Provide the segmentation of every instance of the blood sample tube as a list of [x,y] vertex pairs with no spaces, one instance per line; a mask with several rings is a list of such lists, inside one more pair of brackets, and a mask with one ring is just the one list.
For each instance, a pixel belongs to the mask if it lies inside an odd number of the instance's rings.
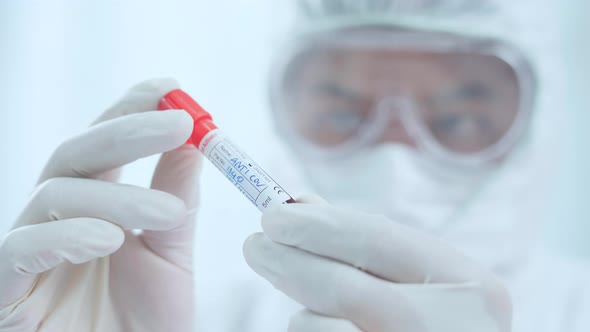
[[187,143],[196,146],[253,204],[262,212],[275,205],[296,202],[293,198],[280,186],[257,164],[222,132],[214,123],[210,114],[186,93],[179,88],[166,94],[160,101],[158,106],[158,110],[175,109],[183,109],[190,114],[194,122],[193,132]]

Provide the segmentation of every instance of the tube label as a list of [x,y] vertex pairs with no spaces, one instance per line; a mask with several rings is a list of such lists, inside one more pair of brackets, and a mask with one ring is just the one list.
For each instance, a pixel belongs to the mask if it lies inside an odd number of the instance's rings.
[[275,205],[294,202],[293,198],[281,187],[258,165],[246,154],[241,150],[222,132],[218,128],[209,132],[201,141],[199,145],[199,149],[242,193],[262,212]]

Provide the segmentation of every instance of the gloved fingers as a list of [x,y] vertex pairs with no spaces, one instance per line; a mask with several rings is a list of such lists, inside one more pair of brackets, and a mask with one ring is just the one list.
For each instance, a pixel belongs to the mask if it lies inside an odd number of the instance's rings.
[[124,240],[124,232],[120,227],[104,220],[92,218],[72,218],[34,225],[20,227],[8,233],[0,242],[0,295],[0,309],[9,305],[21,298],[30,289],[34,282],[37,274],[47,271],[66,261],[75,264],[80,264],[96,258],[110,255],[120,247]]
[[68,140],[56,149],[42,173],[39,182],[55,177],[92,177],[127,164],[140,158],[172,150],[184,144],[192,132],[193,122],[189,114],[182,110],[173,110],[164,112],[155,111],[129,115],[105,122],[90,128],[85,132]]
[[[179,88],[179,84],[173,79],[166,78],[162,79],[155,79],[147,80],[136,85],[129,89],[124,96],[95,120],[92,124],[95,124],[123,116],[136,113],[156,110],[160,99],[167,93],[172,90]],[[103,179],[109,181],[116,181],[120,174],[120,168],[102,173],[94,178]]]
[[291,317],[289,325],[288,332],[324,332],[328,331],[347,332],[362,332],[361,330],[348,320],[325,316],[313,312],[309,310],[303,310]]
[[186,215],[186,209],[182,200],[165,192],[128,185],[88,179],[70,178],[54,178],[47,181],[37,189],[23,212],[18,218],[17,227],[25,225],[34,224],[55,220],[84,217],[91,217],[109,221],[127,229],[169,230],[177,227],[182,224]]
[[203,157],[201,152],[192,145],[184,145],[172,151],[162,154],[152,178],[151,188],[169,193],[183,200],[189,210],[197,207],[199,203],[199,179],[202,168],[202,163]]
[[[429,285],[391,285],[398,292],[398,296],[412,311],[408,310],[409,316],[402,316],[392,310],[389,315],[396,318],[390,321],[388,326],[374,327],[365,331],[410,332],[438,331],[469,332],[499,332],[511,330],[511,307],[495,308],[490,303],[490,299],[485,297],[484,293],[480,292],[476,284],[463,284],[451,285],[447,284]],[[341,331],[361,331],[355,324],[348,320],[320,315],[309,310],[302,310],[291,318],[288,332]]]
[[406,283],[457,282],[479,280],[482,275],[481,270],[455,250],[438,239],[416,231],[382,217],[326,205],[308,204],[287,204],[273,208],[262,216],[262,225],[266,235],[275,242],[300,248],[310,252],[352,265],[389,281]]
[[392,293],[391,283],[370,275],[351,266],[295,248],[276,243],[261,234],[254,234],[244,243],[244,255],[248,264],[253,270],[273,284],[273,286],[304,306],[317,313],[331,317],[348,319],[365,331],[386,331],[385,327],[395,326],[391,321],[412,316],[410,309]]
[[180,87],[176,80],[168,78],[158,78],[144,81],[130,88],[121,99],[99,116],[93,123],[94,124],[131,114],[136,113],[154,110],[158,110],[158,104],[161,98],[167,93]]
[[151,187],[171,194],[183,200],[188,210],[184,223],[179,227],[166,231],[155,231],[147,230],[141,235],[146,245],[160,256],[188,270],[192,269],[192,246],[194,234],[194,220],[197,212],[196,210],[199,203],[199,179],[202,163],[202,154],[193,146],[186,145],[174,150],[163,154],[156,168],[152,181]]
[[431,331],[450,331],[463,332],[482,331],[490,332],[509,331],[511,316],[510,298],[505,288],[492,286],[480,281],[449,284],[399,284],[386,281],[342,263],[295,248],[276,243],[261,234],[253,234],[244,245],[244,254],[249,265],[259,274],[271,282],[273,286],[312,311],[321,315],[348,320],[362,330],[371,332],[390,331],[416,332]]

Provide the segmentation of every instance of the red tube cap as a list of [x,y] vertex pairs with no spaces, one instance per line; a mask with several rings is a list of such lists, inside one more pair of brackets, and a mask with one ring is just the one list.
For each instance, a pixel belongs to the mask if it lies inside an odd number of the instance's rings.
[[202,139],[212,130],[217,129],[216,125],[213,123],[211,115],[205,110],[193,99],[181,89],[175,89],[165,95],[160,101],[158,105],[158,110],[177,109],[182,109],[188,112],[194,120],[194,127],[193,132],[187,143],[193,144],[198,147]]

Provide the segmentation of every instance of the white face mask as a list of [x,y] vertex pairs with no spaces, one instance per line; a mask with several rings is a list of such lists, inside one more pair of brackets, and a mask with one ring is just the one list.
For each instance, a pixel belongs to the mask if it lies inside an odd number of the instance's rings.
[[312,184],[319,193],[334,204],[355,208],[371,213],[383,214],[395,221],[416,228],[435,233],[442,233],[453,223],[454,217],[464,209],[486,178],[487,172],[481,172],[467,175],[447,170],[439,165],[435,166],[413,149],[394,144],[383,144],[370,150],[364,151],[350,158],[318,163],[305,163],[304,168]]

